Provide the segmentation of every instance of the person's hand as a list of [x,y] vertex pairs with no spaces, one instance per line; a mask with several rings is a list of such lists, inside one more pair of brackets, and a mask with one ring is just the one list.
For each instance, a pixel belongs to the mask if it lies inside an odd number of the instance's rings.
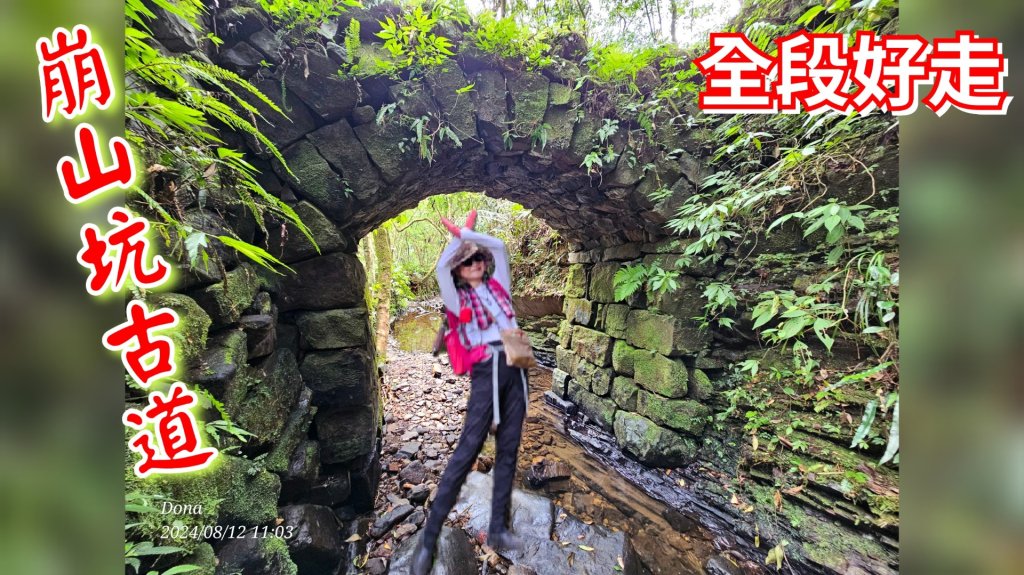
[[[456,237],[461,238],[461,229],[449,220],[441,216],[441,223]],[[464,228],[472,230],[474,228],[477,215],[475,208],[468,213]]]

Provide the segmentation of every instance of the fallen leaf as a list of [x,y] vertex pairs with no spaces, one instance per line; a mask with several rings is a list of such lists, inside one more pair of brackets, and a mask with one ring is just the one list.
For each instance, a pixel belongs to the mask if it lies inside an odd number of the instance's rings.
[[679,481],[678,479],[678,484],[682,487],[686,487],[686,482],[684,479],[680,479]]
[[741,510],[744,513],[752,513],[755,509],[753,505],[748,505]]
[[793,496],[799,494],[804,488],[803,484],[795,487],[784,490],[783,491],[785,494]]
[[777,489],[774,493],[773,498],[776,510],[781,510],[782,504],[782,495]]
[[577,546],[582,550],[590,552],[594,551],[594,548],[589,546],[581,544]]
[[753,434],[752,437],[752,447],[753,451],[757,451],[758,450],[759,442],[757,434]]
[[361,540],[361,536],[358,534],[354,534],[344,541],[349,543],[359,541]]
[[735,506],[739,506],[739,500],[735,493],[733,493],[730,500],[730,503]]
[[567,557],[567,562],[569,567],[572,568],[573,564],[574,564],[575,554],[574,552],[570,552],[568,556]]
[[622,556],[618,556],[617,558],[617,562],[619,567],[624,570],[624,562]]

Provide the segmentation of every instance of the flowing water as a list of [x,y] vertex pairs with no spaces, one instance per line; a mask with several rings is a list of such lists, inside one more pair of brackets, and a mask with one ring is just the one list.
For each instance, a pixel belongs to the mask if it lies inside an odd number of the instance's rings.
[[[539,491],[572,514],[586,521],[628,533],[647,573],[655,575],[683,575],[708,573],[748,573],[761,571],[742,560],[731,537],[721,529],[721,522],[705,513],[695,513],[682,476],[663,469],[650,469],[626,457],[615,445],[614,437],[581,423],[578,417],[570,418],[544,401],[544,392],[551,388],[551,370],[540,368],[531,370],[530,405],[518,465],[521,477],[525,477],[533,464],[545,460],[566,463],[571,470],[571,480],[557,489],[543,488]],[[412,309],[395,320],[392,333],[403,350],[430,352],[442,313],[428,303]],[[489,439],[481,455],[493,457],[493,440]],[[728,569],[710,569],[709,560],[718,565],[728,565]]]

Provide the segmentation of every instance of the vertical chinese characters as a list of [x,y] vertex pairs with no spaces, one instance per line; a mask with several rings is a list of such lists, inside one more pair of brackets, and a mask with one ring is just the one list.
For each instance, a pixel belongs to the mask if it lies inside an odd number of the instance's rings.
[[[71,31],[57,27],[50,38],[40,38],[35,45],[38,57],[43,122],[52,123],[58,113],[69,121],[86,112],[90,106],[106,111],[115,95],[107,63],[101,47],[92,43],[90,29],[80,24]],[[197,422],[190,409],[197,404],[197,396],[182,383],[173,381],[167,394],[154,390],[149,393],[149,406],[143,410],[129,409],[122,415],[123,424],[138,431],[129,442],[129,448],[142,456],[135,466],[135,473],[142,478],[154,473],[177,473],[205,468],[217,455],[217,449],[202,447]],[[158,287],[169,278],[170,266],[160,255],[151,256],[147,237],[149,222],[132,214],[121,206],[109,210],[108,220],[115,227],[104,235],[96,225],[88,223],[81,228],[82,247],[76,260],[89,271],[85,289],[94,296],[120,292],[126,284],[142,290]],[[134,300],[127,305],[127,321],[107,331],[101,339],[105,348],[119,352],[129,374],[140,387],[147,388],[177,371],[174,340],[158,333],[177,327],[180,318],[168,307],[150,311],[142,301]],[[67,201],[78,205],[111,189],[130,187],[136,176],[134,161],[126,139],[114,137],[107,142],[111,162],[107,164],[101,156],[101,141],[93,126],[83,121],[76,126],[75,141],[78,157],[65,156],[58,162],[57,173]]]

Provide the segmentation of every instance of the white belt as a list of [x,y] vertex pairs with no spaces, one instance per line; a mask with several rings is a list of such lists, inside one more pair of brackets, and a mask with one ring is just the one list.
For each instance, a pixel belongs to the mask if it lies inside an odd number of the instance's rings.
[[[498,426],[500,422],[500,415],[498,373],[499,352],[504,351],[503,344],[489,344],[487,346],[491,354],[492,366],[492,399],[493,415],[491,432],[496,434]],[[528,403],[528,390],[525,372],[523,368],[519,368],[524,390],[524,403]]]

